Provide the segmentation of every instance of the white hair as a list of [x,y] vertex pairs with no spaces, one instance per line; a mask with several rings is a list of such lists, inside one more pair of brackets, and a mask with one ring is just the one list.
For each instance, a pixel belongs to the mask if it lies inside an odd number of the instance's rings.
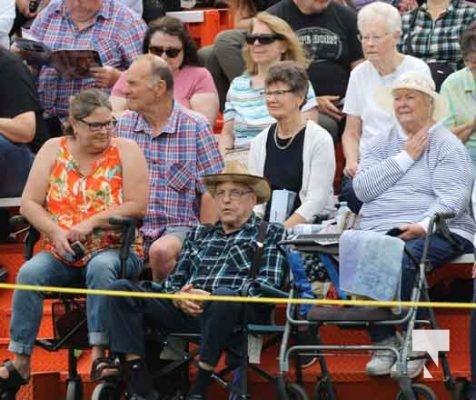
[[401,16],[397,8],[387,3],[380,1],[376,1],[363,7],[358,13],[358,30],[362,33],[364,27],[368,26],[378,20],[384,23],[388,29],[388,33],[401,32],[402,26]]

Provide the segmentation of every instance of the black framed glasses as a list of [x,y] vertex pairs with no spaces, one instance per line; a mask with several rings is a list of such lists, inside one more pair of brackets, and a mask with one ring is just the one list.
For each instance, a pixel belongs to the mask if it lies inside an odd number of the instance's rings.
[[266,98],[273,97],[277,97],[282,96],[287,93],[291,93],[295,91],[291,89],[285,89],[287,90],[281,89],[283,90],[266,91],[262,92],[263,94]]
[[231,200],[239,200],[242,196],[246,194],[253,193],[253,191],[249,190],[248,191],[244,191],[236,189],[233,189],[229,191],[221,190],[216,192],[214,197],[219,200],[223,200],[227,194],[229,198]]
[[82,119],[78,119],[79,121],[88,126],[89,130],[92,132],[97,132],[103,130],[101,129],[105,129],[109,131],[114,129],[117,123],[117,120],[113,119],[109,121],[99,122],[89,122]]
[[284,36],[280,34],[276,33],[272,33],[274,34],[255,34],[257,35],[250,34],[246,34],[245,36],[245,40],[248,45],[253,45],[257,40],[259,44],[265,45],[269,45],[277,40],[283,40]]
[[179,55],[182,50],[182,48],[165,48],[161,46],[149,46],[149,53],[156,55],[160,57],[165,53],[168,58],[175,58]]

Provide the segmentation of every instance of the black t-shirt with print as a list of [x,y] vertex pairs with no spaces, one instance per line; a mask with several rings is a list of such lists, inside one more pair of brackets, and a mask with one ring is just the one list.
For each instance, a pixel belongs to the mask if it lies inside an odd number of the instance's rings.
[[361,45],[358,40],[357,19],[354,11],[332,1],[326,9],[320,13],[308,15],[302,13],[292,0],[283,0],[271,7],[267,11],[287,21],[296,33],[306,49],[308,57],[312,60],[308,70],[309,76],[317,95],[336,95],[343,97],[346,91],[351,69],[351,63],[363,58]]

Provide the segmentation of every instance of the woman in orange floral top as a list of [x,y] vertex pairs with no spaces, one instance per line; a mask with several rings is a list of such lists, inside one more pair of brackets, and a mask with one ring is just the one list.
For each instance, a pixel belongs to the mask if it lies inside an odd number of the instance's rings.
[[[108,96],[100,90],[90,89],[80,93],[71,100],[69,124],[63,137],[49,139],[37,154],[24,190],[21,202],[21,213],[42,233],[45,242],[43,250],[22,266],[16,279],[19,284],[50,286],[80,286],[84,281],[87,288],[104,289],[120,275],[120,261],[119,257],[120,237],[108,224],[109,218],[114,215],[142,218],[147,210],[148,182],[146,161],[138,145],[133,141],[113,137],[114,123]],[[40,291],[14,291],[9,350],[15,354],[13,362],[0,367],[0,389],[15,389],[27,382],[30,375],[30,358],[41,320],[43,295]],[[101,307],[100,296],[87,296],[87,309],[89,341],[93,348],[93,361],[103,356],[104,348],[108,343],[108,337],[103,324],[104,311]],[[142,244],[139,236],[137,236],[127,263],[127,276],[137,277],[142,267]],[[77,257],[71,243],[78,242],[82,244],[84,255]]]

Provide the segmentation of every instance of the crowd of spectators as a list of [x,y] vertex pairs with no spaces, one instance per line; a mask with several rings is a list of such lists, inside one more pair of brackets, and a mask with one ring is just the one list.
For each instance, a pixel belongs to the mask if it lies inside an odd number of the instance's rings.
[[[154,281],[165,282],[192,259],[210,263],[231,245],[223,240],[215,255],[204,261],[190,239],[197,236],[197,226],[216,223],[214,235],[220,236],[232,217],[240,220],[231,232],[250,232],[256,237],[260,219],[269,220],[274,190],[295,193],[288,215],[281,221],[286,229],[301,223],[312,223],[318,215],[335,213],[333,183],[334,175],[344,173],[341,196],[357,214],[363,206],[361,229],[382,231],[390,223],[385,215],[392,211],[392,224],[402,224],[401,238],[417,249],[426,233],[430,211],[456,212],[450,231],[462,249],[469,250],[475,229],[468,210],[476,156],[476,25],[476,7],[463,0],[392,1],[296,0],[228,1],[235,26],[217,35],[214,45],[198,50],[184,23],[164,12],[179,9],[177,2],[114,0],[4,0],[0,6],[0,165],[5,177],[0,183],[0,197],[22,197],[22,213],[47,237],[46,250],[24,265],[18,279],[23,283],[62,284],[72,277],[63,273],[64,281],[50,281],[47,273],[40,279],[30,271],[40,260],[62,271],[74,241],[85,242],[92,257],[74,261],[84,269],[88,287],[106,287],[117,275],[117,258],[109,262],[110,275],[94,277],[94,264],[114,236],[97,233],[108,228],[105,219],[112,211],[143,218],[135,254],[148,261]],[[30,356],[39,321],[41,296],[15,293],[10,350],[17,354],[15,361],[0,369],[0,389],[14,379],[18,387],[26,382],[30,373]],[[63,73],[54,62],[25,64],[14,38],[20,36],[37,40],[52,50],[92,51],[98,56],[81,77]],[[104,334],[103,302],[88,301],[90,344],[96,347],[92,358],[102,358],[108,339]],[[246,150],[239,159],[250,168],[249,181],[219,180],[219,192],[214,177],[244,144]],[[390,373],[394,360],[377,353],[367,367],[369,374]],[[197,319],[197,304],[156,303],[152,309],[179,309]],[[16,328],[25,321],[21,303],[35,304],[26,336]],[[346,164],[343,171],[336,171],[334,146],[342,141]],[[270,192],[261,199],[255,187],[249,192],[250,182],[266,177]],[[394,331],[372,333],[373,342],[395,342]],[[113,341],[126,353],[143,354],[142,348],[122,346],[123,337]],[[219,350],[210,355],[204,351],[206,370],[215,365]],[[405,288],[411,287],[415,271],[404,266]],[[221,110],[223,129],[216,138],[212,129]],[[452,242],[441,244],[448,256],[435,258],[440,265],[451,254]],[[203,384],[196,392],[190,399],[206,398]],[[118,314],[123,306],[119,300],[111,306]],[[178,290],[187,291],[188,275]],[[252,254],[240,255],[249,266]],[[144,182],[145,164],[148,170],[148,183]],[[141,268],[133,263],[132,276]],[[105,175],[93,179],[96,169]],[[208,294],[218,287],[205,287]],[[78,187],[86,193],[81,200]],[[116,287],[134,289],[123,283]],[[460,178],[450,179],[455,170]],[[476,343],[471,353],[476,360]]]

